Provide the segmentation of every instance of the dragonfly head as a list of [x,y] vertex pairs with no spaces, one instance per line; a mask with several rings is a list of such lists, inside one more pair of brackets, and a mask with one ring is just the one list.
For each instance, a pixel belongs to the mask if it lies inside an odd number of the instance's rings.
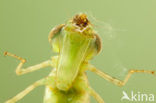
[[67,91],[72,85],[77,76],[78,75],[83,63],[91,59],[100,51],[101,47],[101,42],[99,37],[94,30],[93,26],[90,22],[85,14],[81,13],[76,15],[66,23],[58,33],[52,38],[53,48],[57,48],[57,53],[58,51],[59,55],[58,61],[56,66],[57,70],[57,75],[56,73],[57,80],[56,78],[57,84],[56,82],[57,88],[58,88],[61,90]]

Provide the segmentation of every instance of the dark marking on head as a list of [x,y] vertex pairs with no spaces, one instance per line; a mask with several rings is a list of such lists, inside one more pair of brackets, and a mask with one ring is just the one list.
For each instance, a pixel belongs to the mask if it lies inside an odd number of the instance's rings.
[[97,53],[99,53],[101,51],[102,47],[102,42],[100,38],[97,34],[95,34],[96,38],[96,41],[95,42],[97,46]]
[[86,15],[87,14],[78,14],[76,15],[75,15],[72,21],[74,23],[78,26],[82,28],[86,27],[89,23],[89,21]]
[[8,51],[4,52],[4,56],[5,56],[9,53],[7,52]]
[[150,72],[153,74],[156,72],[154,71]]

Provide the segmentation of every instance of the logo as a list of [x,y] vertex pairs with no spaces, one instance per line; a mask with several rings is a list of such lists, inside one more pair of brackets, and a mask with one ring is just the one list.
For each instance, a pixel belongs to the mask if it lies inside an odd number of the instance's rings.
[[143,102],[145,101],[148,102],[146,101],[153,102],[154,100],[155,95],[153,94],[149,94],[138,92],[134,93],[136,92],[131,91],[131,93],[129,96],[125,91],[121,92],[123,93],[123,95],[121,99],[121,101],[127,100],[130,101],[134,101]]

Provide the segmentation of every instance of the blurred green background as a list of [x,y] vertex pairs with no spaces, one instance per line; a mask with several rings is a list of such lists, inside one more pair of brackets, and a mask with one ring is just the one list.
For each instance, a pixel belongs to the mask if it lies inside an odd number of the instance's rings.
[[[44,77],[48,75],[52,68],[46,68],[26,75],[18,76],[17,77],[14,71],[19,61],[13,58],[9,57],[5,57],[2,55],[4,51],[8,51],[15,54],[27,59],[27,64],[26,62],[25,67],[36,64],[48,59],[55,54],[51,50],[50,46],[48,42],[48,33],[54,26],[65,22],[69,19],[74,15],[81,12],[87,13],[93,21],[94,24],[98,33],[102,39],[103,43],[103,51],[90,62],[96,66],[96,67],[112,76],[123,80],[129,69],[135,69],[156,70],[156,10],[156,0],[0,0],[0,103],[2,103],[8,99],[14,96],[18,93],[37,80]],[[132,90],[136,93],[138,92],[150,94],[151,93],[156,95],[156,77],[148,74],[134,74],[129,80],[127,84],[123,87],[119,87],[88,71],[87,73],[90,84],[101,96],[105,101],[105,103],[132,103],[134,102],[122,101],[121,100],[123,90],[130,94]],[[17,103],[42,103],[44,94],[44,87],[38,87]],[[91,97],[91,103],[96,103],[96,101]],[[139,101],[134,103],[140,103]]]

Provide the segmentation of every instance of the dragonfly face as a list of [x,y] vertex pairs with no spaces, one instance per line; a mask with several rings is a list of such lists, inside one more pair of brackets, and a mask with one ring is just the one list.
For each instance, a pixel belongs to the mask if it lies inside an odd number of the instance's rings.
[[62,90],[67,90],[71,87],[74,80],[78,74],[80,68],[82,63],[85,61],[86,61],[95,55],[98,51],[98,47],[97,36],[96,36],[92,26],[87,18],[88,17],[84,14],[78,14],[70,20],[67,23],[62,29],[58,35],[54,38],[54,42],[53,47],[56,48],[59,53],[59,58],[57,66],[57,87]]

